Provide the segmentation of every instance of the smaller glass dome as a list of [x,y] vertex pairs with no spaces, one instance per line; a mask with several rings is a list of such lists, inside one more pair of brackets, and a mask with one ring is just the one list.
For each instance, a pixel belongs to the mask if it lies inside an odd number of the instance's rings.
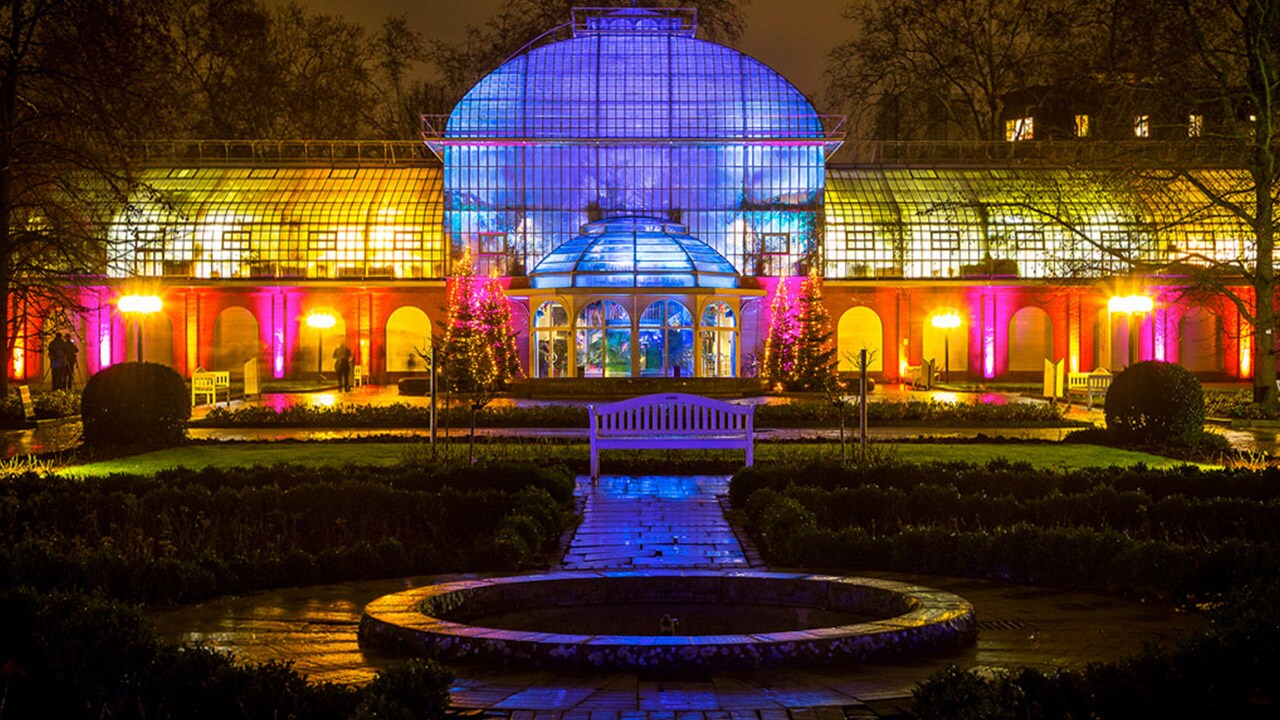
[[714,249],[689,234],[683,225],[656,219],[640,217],[616,217],[583,225],[580,235],[566,242],[547,255],[531,272],[530,281],[532,288],[559,288],[576,287],[599,288],[617,287],[738,288],[739,277],[733,265]]

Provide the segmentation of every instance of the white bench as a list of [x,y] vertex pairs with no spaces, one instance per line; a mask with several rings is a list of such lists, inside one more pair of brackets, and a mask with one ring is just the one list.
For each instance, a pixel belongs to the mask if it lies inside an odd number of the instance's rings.
[[599,478],[599,451],[604,450],[643,449],[741,449],[745,451],[745,465],[753,466],[754,406],[742,406],[694,395],[676,393],[647,395],[600,406],[589,406],[590,420],[590,466],[592,479]]
[[[192,405],[208,403],[217,404],[219,392],[225,391],[228,404],[230,400],[230,376],[229,371],[205,371],[198,367],[193,374],[191,382],[192,396]],[[198,403],[196,398],[203,398],[205,403]]]
[[1105,368],[1098,368],[1089,373],[1069,373],[1067,377],[1067,389],[1068,399],[1072,395],[1083,395],[1087,401],[1087,408],[1091,410],[1095,395],[1104,400],[1112,380],[1114,376]]

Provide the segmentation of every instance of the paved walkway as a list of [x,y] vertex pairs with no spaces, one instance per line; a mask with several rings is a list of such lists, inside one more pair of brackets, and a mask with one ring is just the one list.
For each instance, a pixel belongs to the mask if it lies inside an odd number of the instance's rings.
[[[1051,667],[1082,668],[1089,662],[1110,660],[1138,652],[1145,642],[1168,642],[1193,630],[1201,621],[1169,609],[1094,595],[998,584],[975,580],[899,574],[893,578],[963,595],[976,606],[980,632],[976,646],[941,655],[842,669],[724,673],[676,681],[630,674],[567,674],[530,670],[458,666],[452,693],[455,704],[513,720],[832,720],[894,716],[907,706],[913,685],[949,664],[982,668]],[[246,597],[217,599],[203,605],[156,613],[157,626],[168,638],[201,642],[235,653],[247,661],[288,660],[315,680],[362,682],[390,660],[360,650],[355,639],[361,608],[376,596],[461,576],[363,582],[282,590]],[[753,561],[752,550],[740,544],[720,511],[727,477],[605,477],[595,486],[582,477],[577,485],[586,513],[565,554],[565,567],[619,568],[640,567],[744,567]]]
[[572,539],[562,562],[563,569],[576,570],[677,568],[716,569],[747,568],[749,562],[722,511],[719,498],[728,493],[728,478],[724,476],[650,476],[640,477],[604,476],[594,488],[583,478],[578,491],[586,497],[584,516]]

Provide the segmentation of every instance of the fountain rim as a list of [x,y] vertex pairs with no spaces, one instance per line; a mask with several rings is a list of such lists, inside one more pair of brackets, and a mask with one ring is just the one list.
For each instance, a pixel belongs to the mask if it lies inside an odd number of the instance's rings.
[[[751,642],[764,645],[878,635],[959,621],[973,624],[974,608],[968,601],[955,594],[901,581],[856,576],[740,570],[598,570],[540,572],[456,581],[417,588],[381,597],[366,606],[361,626],[363,637],[366,624],[384,624],[408,631],[462,639],[491,639],[511,642],[544,645],[582,645],[594,647],[632,647],[639,642],[651,646],[740,646],[747,637]],[[672,578],[700,578],[786,580],[804,582],[836,583],[866,587],[901,595],[910,606],[906,612],[865,622],[788,631],[723,635],[636,635],[574,634],[498,629],[448,620],[427,614],[420,609],[424,602],[443,595],[504,585],[529,584],[597,578]]]

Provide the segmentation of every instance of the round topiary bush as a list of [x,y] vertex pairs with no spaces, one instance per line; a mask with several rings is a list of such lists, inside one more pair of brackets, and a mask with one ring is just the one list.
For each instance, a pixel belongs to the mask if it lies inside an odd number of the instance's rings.
[[186,384],[182,377],[170,367],[154,363],[129,362],[109,367],[93,375],[86,384],[81,401],[84,443],[91,447],[119,445],[169,446],[182,443],[186,436],[186,424],[191,414],[190,400]]
[[1189,370],[1175,363],[1155,361],[1144,361],[1132,365],[1117,375],[1111,384],[1105,399],[1105,415],[1108,432],[1121,434],[1127,439],[1139,442],[1165,442],[1174,438],[1195,436],[1203,431],[1205,416],[1204,396],[1200,382]]

